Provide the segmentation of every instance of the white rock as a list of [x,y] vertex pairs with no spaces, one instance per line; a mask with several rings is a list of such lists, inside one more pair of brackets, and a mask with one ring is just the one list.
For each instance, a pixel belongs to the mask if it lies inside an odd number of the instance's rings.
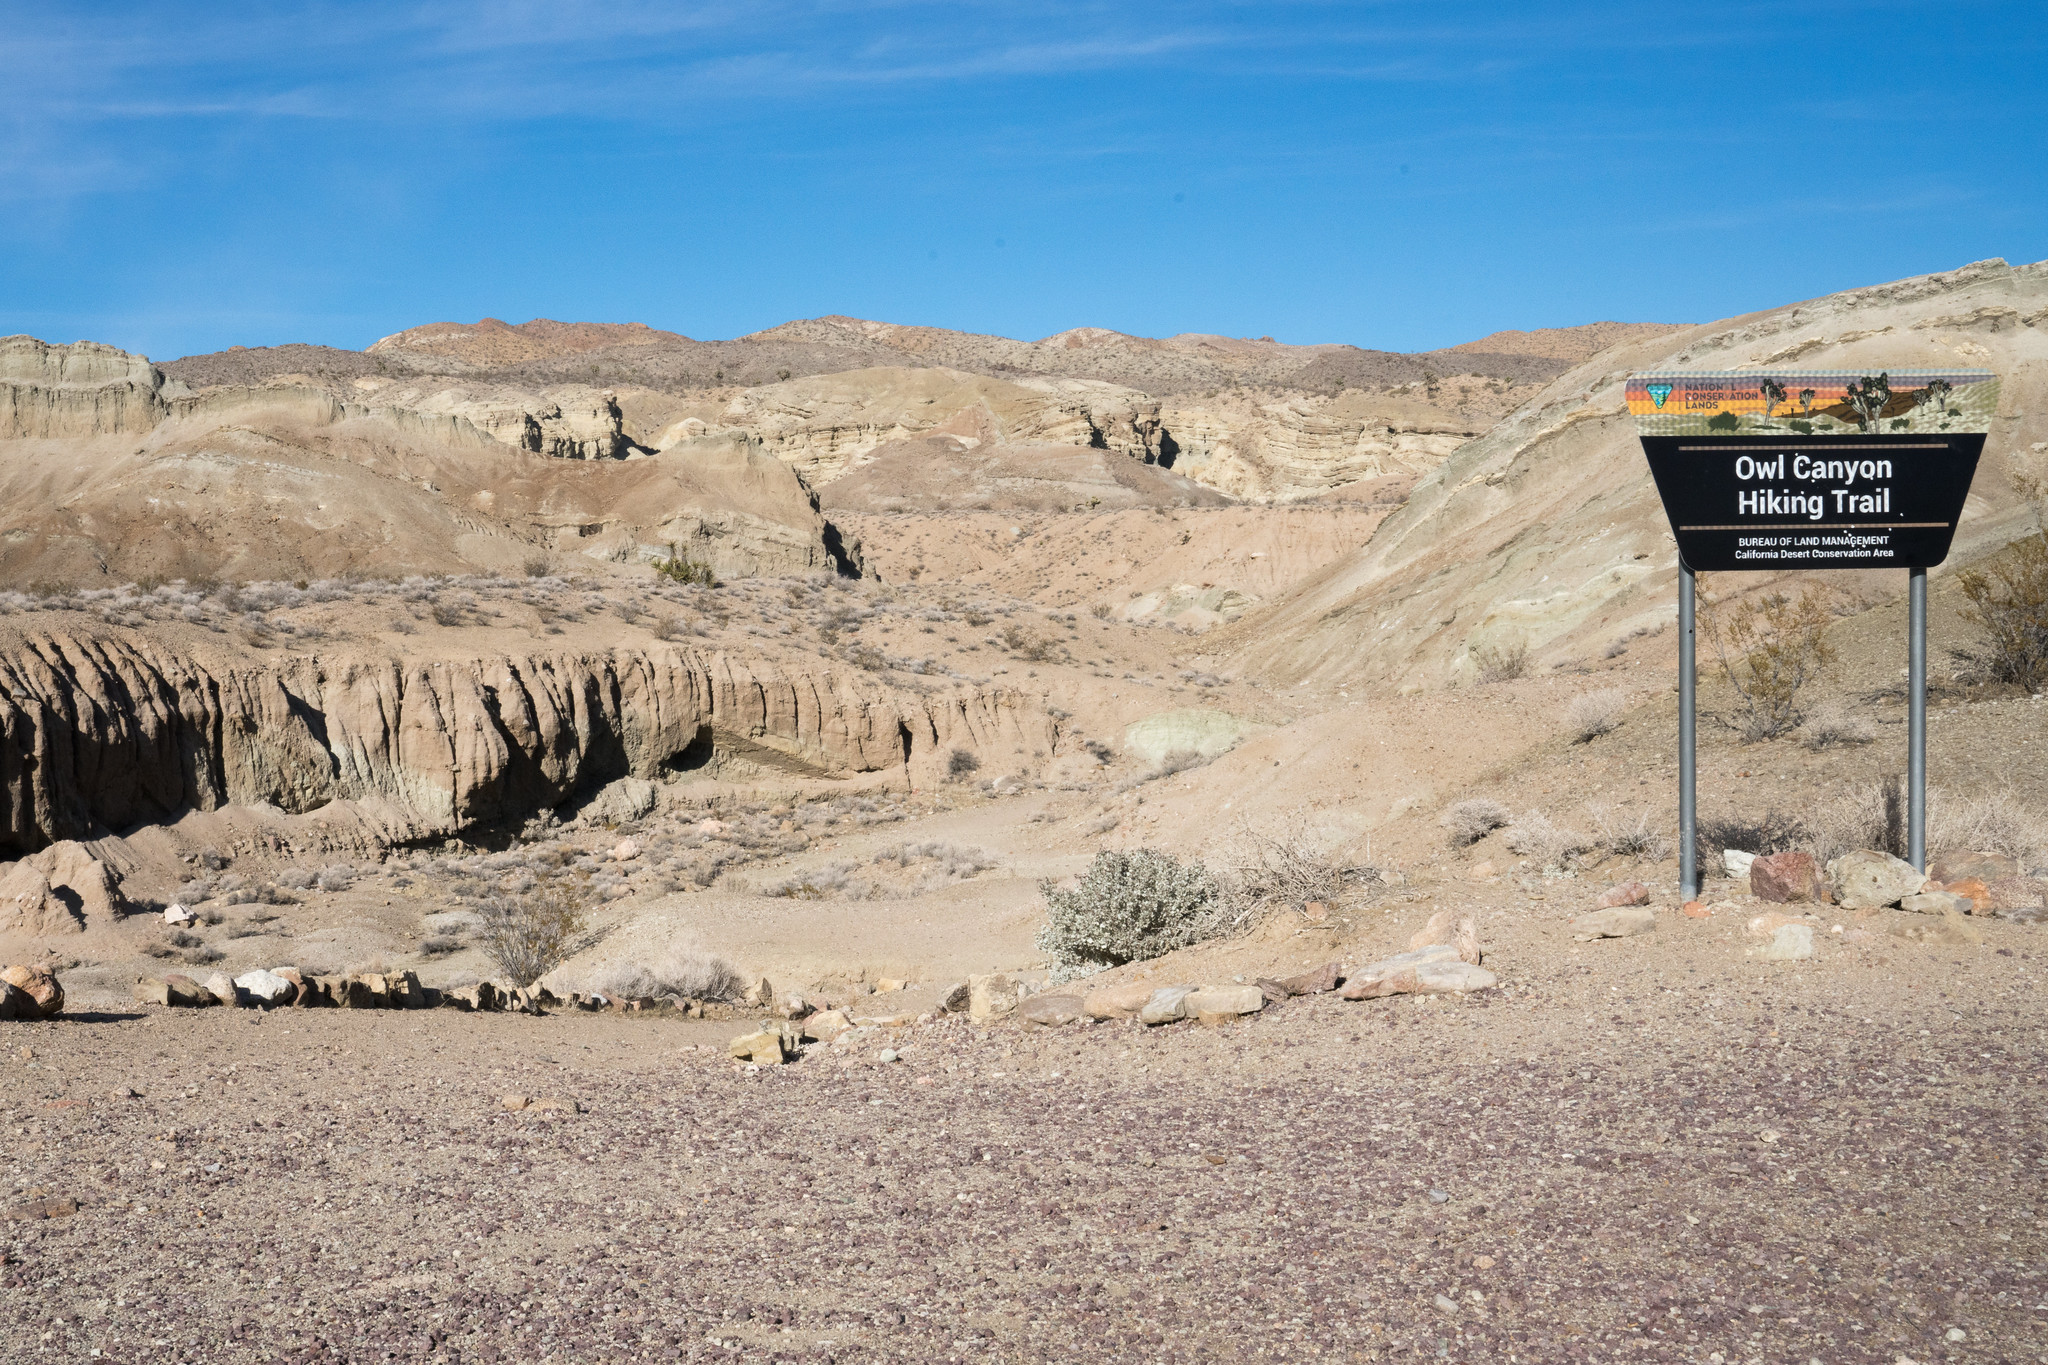
[[237,989],[266,1004],[275,1004],[290,997],[296,989],[291,981],[266,969],[257,969],[234,979],[233,984]]
[[174,903],[166,907],[162,913],[164,922],[174,925],[182,925],[189,924],[195,921],[196,917],[192,912],[181,904]]
[[617,843],[610,851],[610,856],[612,860],[621,862],[630,861],[639,857],[641,853],[641,848],[637,841],[631,838],[626,838]]
[[1776,961],[1806,960],[1815,956],[1812,926],[1807,924],[1783,924],[1775,930],[1769,943],[1756,950],[1755,955],[1765,960]]
[[1752,865],[1757,855],[1752,853],[1727,848],[1723,854],[1724,869],[1729,878],[1745,881],[1749,880]]

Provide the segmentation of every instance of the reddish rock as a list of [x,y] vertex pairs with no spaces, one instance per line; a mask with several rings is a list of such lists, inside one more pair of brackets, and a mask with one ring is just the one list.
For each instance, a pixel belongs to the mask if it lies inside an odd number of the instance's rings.
[[1345,981],[1339,963],[1333,961],[1311,970],[1276,982],[1290,996],[1322,994],[1335,990]]
[[1945,856],[1928,869],[1933,878],[1946,884],[1956,881],[1973,878],[1988,884],[2020,877],[2022,870],[2017,860],[2009,856],[1991,852],[1970,852]]
[[0,972],[0,980],[24,994],[33,1002],[33,1011],[18,1016],[24,1018],[49,1018],[61,1013],[64,1005],[64,991],[55,974],[47,969],[24,965],[13,965]]
[[1825,899],[1819,869],[1812,855],[1804,851],[1792,850],[1757,857],[1751,864],[1750,875],[1751,894],[1759,900],[1776,903],[1817,902]]
[[1711,918],[1713,914],[1711,907],[1705,902],[1698,900],[1693,900],[1684,903],[1680,911],[1687,917],[1698,918]]
[[1644,905],[1650,901],[1652,892],[1647,885],[1639,881],[1627,881],[1611,887],[1596,900],[1596,907],[1601,909]]
[[1992,892],[1986,883],[1979,877],[1962,877],[1951,881],[1944,882],[1941,889],[1950,893],[1964,897],[1973,902],[1969,913],[1980,915],[1990,914],[1995,909]]

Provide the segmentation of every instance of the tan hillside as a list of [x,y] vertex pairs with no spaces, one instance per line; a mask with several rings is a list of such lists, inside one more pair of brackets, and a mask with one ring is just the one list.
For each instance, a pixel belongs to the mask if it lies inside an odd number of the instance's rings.
[[1444,355],[1471,353],[1540,357],[1577,363],[1611,347],[1684,330],[1685,324],[1627,323],[1608,321],[1572,327],[1539,329],[1528,331],[1506,330],[1448,348]]
[[0,582],[118,583],[149,577],[278,579],[488,570],[515,572],[533,558],[597,564],[667,555],[670,545],[727,575],[833,569],[835,541],[799,478],[744,439],[694,440],[655,457],[630,460],[567,460],[499,441],[463,416],[338,401],[322,390],[288,386],[189,393],[140,359],[102,347],[54,347],[17,336],[0,344],[0,501],[10,528],[0,547]]
[[368,353],[451,359],[475,367],[499,367],[528,361],[574,356],[615,347],[636,347],[689,342],[689,338],[636,323],[565,323],[539,318],[522,324],[508,324],[492,317],[473,324],[440,322],[412,328],[381,339],[368,348]]
[[1559,378],[1532,401],[1428,475],[1367,545],[1282,602],[1235,627],[1235,656],[1247,670],[1278,682],[1407,684],[1431,689],[1471,679],[1477,649],[1527,646],[1537,670],[1597,657],[1613,640],[1670,618],[1677,568],[1675,549],[1620,393],[1628,372],[1655,367],[1736,368],[1797,363],[1804,367],[1989,366],[2004,375],[2001,410],[1949,567],[2007,542],[2022,529],[2026,516],[2009,482],[2013,459],[2048,435],[2048,263],[2014,267],[1992,260],[1949,272],[1844,293],[1628,343]]

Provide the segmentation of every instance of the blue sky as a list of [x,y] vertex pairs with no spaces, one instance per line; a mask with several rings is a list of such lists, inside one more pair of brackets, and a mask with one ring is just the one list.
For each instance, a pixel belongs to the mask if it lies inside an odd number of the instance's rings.
[[1987,258],[2048,258],[2048,5],[2017,4],[1290,4],[672,3],[0,4],[0,332],[107,341],[158,357],[298,340],[358,348],[399,328],[441,319],[635,320],[705,338],[832,312],[1028,337],[1088,324],[1155,336],[1189,330],[1423,350],[1503,329],[1619,320],[1702,320]]

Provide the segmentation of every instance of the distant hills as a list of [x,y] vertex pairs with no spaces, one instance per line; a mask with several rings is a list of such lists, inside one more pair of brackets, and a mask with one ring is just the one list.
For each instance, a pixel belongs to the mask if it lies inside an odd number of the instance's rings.
[[1402,353],[1337,344],[1292,345],[1272,340],[1193,334],[1151,339],[1098,328],[1076,328],[1034,341],[835,316],[794,321],[740,338],[704,341],[634,323],[566,323],[542,318],[514,325],[491,317],[475,323],[436,322],[394,333],[361,352],[312,345],[242,348],[185,357],[161,366],[167,374],[198,387],[260,383],[290,374],[332,384],[372,375],[442,375],[526,385],[573,383],[634,386],[669,392],[756,386],[799,377],[882,367],[942,367],[1006,379],[1038,377],[1102,381],[1161,397],[1245,388],[1328,391],[1347,387],[1381,389],[1466,375],[1518,385],[1545,383],[1605,346],[1675,330],[1671,325],[1605,322],[1576,327],[1502,333],[1434,352]]

